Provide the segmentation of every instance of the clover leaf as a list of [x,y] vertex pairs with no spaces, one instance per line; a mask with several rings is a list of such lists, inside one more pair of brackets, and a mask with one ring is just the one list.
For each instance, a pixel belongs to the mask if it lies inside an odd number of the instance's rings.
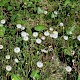
[[42,25],[37,25],[37,27],[36,25],[34,29],[37,31],[42,31],[46,29],[46,27]]

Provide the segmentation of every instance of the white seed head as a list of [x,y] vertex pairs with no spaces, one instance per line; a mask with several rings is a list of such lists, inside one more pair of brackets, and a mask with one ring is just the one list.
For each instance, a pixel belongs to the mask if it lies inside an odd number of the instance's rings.
[[45,11],[42,13],[46,14],[49,12]]
[[11,71],[12,67],[10,65],[6,65],[6,69],[7,71]]
[[21,24],[17,24],[16,27],[20,29],[21,29],[22,25]]
[[36,39],[36,43],[39,44],[41,44],[42,40],[41,42],[41,39],[37,38],[39,39]]
[[2,21],[1,19],[1,24],[6,24],[4,23],[6,22],[4,18]]
[[0,49],[4,48],[3,47],[3,45],[0,45]]
[[10,55],[6,55],[6,59],[10,59]]
[[38,36],[38,32],[33,32],[33,37],[37,37]]
[[24,42],[25,41],[28,41],[29,40],[28,36],[27,36],[23,37]]
[[75,61],[75,59],[72,59],[73,64]]
[[78,35],[77,38],[78,41],[80,41],[80,35]]
[[22,25],[21,30],[24,30],[26,28],[23,26]]
[[41,52],[46,53],[48,53],[48,51],[44,49],[41,49]]
[[64,40],[68,40],[68,36],[63,36]]
[[45,36],[41,36],[41,39],[44,40],[46,39]]
[[57,31],[53,31],[52,37],[53,36],[52,38],[56,38],[54,39],[58,38],[58,32]]
[[68,66],[65,68],[67,72],[71,72],[72,70],[73,69],[69,66]]
[[51,31],[53,31],[53,28],[51,27],[48,29]]
[[75,53],[75,51],[72,51],[71,54],[74,55]]
[[62,27],[64,24],[62,22],[58,25]]
[[15,47],[14,50],[15,53],[19,53],[20,52],[20,48],[19,47]]
[[40,61],[37,62],[37,67],[42,68],[43,67],[43,63]]
[[22,31],[21,33],[21,37],[24,37],[28,35],[25,31]]
[[71,30],[69,33],[69,34],[73,34]]
[[14,60],[17,64],[19,61],[16,57]]
[[53,51],[53,46],[49,46],[48,51]]
[[45,31],[44,34],[45,36],[49,36],[49,31]]
[[54,11],[54,14],[57,15],[58,14],[57,11]]

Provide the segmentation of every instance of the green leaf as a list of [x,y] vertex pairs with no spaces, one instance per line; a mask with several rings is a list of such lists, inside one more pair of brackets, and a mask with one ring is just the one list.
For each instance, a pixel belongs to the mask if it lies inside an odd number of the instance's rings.
[[0,6],[4,6],[7,2],[8,4],[8,0],[0,0]]
[[66,0],[64,4],[65,6],[70,3],[72,2],[70,0]]
[[11,80],[22,80],[21,77],[15,74],[12,74],[11,76]]
[[39,70],[35,70],[37,71],[33,71],[30,76],[30,77],[35,78],[38,80],[39,78],[40,80],[40,77]]
[[3,26],[1,27],[0,25],[0,37],[3,37],[5,32],[5,28]]
[[70,30],[66,30],[66,34],[69,35],[70,35],[72,31]]
[[66,31],[67,34],[70,35],[72,31],[73,32],[75,29],[75,25],[71,27],[67,30]]
[[12,6],[8,6],[7,8],[8,10],[12,10],[13,9]]
[[51,18],[56,18],[57,16],[57,14],[56,16],[53,12],[51,15]]
[[27,28],[26,32],[28,32],[31,36],[32,34],[32,32],[30,27],[28,25]]
[[69,48],[63,50],[65,55],[67,55],[71,56],[71,52],[72,50],[69,46]]
[[70,6],[73,8],[75,8],[77,5],[76,0],[74,3],[73,1],[73,5]]
[[37,27],[36,25],[34,29],[37,31],[42,31],[46,29],[46,27],[42,25],[37,25]]
[[79,72],[78,79],[79,80],[80,80],[80,74]]
[[39,7],[38,6],[37,13],[39,14],[43,13],[43,10]]
[[71,27],[70,30],[73,31],[75,30],[75,25]]

